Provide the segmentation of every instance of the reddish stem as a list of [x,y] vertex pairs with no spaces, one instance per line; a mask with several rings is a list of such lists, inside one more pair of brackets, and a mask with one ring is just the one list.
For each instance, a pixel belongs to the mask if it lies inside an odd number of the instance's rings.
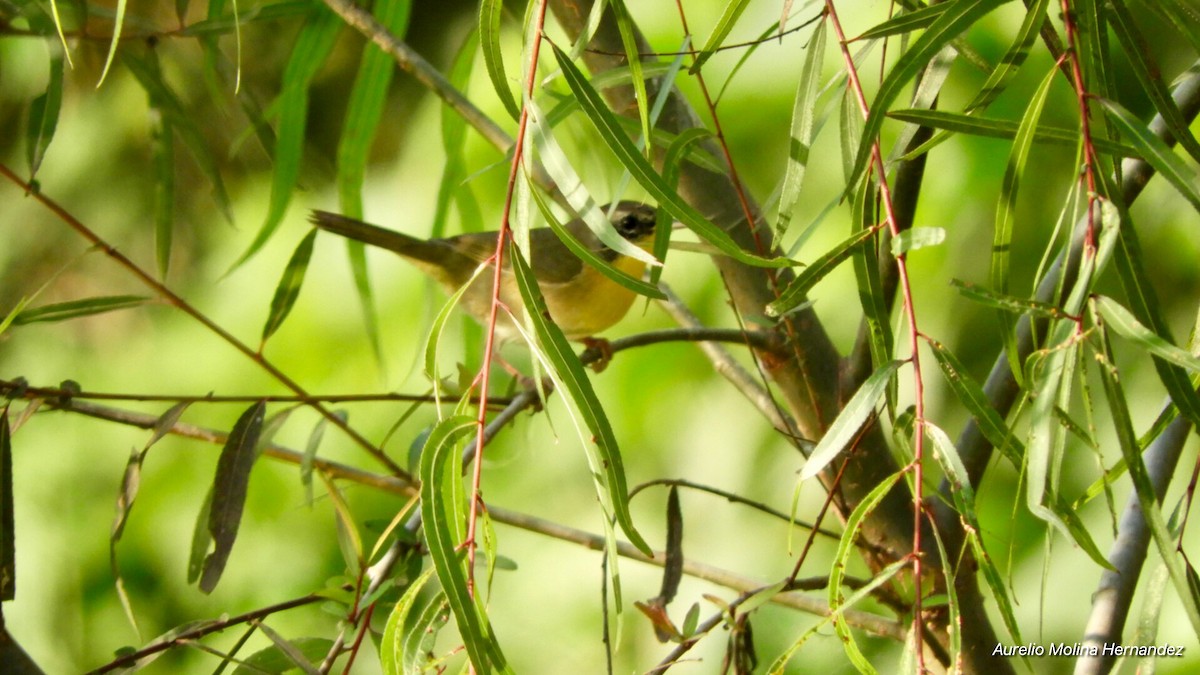
[[[919,334],[905,252],[896,256],[899,285],[903,300],[903,311],[907,322],[910,352],[909,360],[913,367],[914,405],[914,459],[908,468],[913,471],[914,492],[913,537],[912,559],[914,584],[913,610],[914,649],[919,673],[925,671],[923,643],[922,602],[922,547],[923,503],[924,407],[924,387],[919,354]],[[864,118],[869,117],[870,109],[834,5],[833,0],[826,0],[827,13],[835,32],[848,75],[849,85],[856,98]],[[900,232],[878,139],[871,146],[871,165],[876,172],[880,197],[884,209],[887,226],[892,237],[898,237]]]
[[[517,179],[523,156],[524,141],[528,127],[529,111],[523,104],[518,123],[518,131],[514,145],[499,235],[493,257],[494,265],[492,299],[486,330],[486,341],[482,367],[479,379],[480,386],[475,453],[471,487],[471,505],[468,516],[467,549],[467,575],[468,593],[474,598],[476,580],[474,575],[478,511],[481,500],[481,479],[485,438],[485,431],[491,367],[496,346],[495,329],[502,303],[500,295],[505,247],[511,235],[510,214]],[[543,34],[547,4],[547,0],[541,0],[538,9],[526,83],[525,95],[531,99],[534,92],[535,77]]]

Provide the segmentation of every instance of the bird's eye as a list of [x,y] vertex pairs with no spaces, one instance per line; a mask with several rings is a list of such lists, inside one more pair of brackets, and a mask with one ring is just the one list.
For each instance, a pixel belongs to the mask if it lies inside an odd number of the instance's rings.
[[632,214],[628,214],[621,218],[618,223],[618,228],[621,234],[627,236],[632,236],[638,233],[639,227],[639,222],[636,216]]

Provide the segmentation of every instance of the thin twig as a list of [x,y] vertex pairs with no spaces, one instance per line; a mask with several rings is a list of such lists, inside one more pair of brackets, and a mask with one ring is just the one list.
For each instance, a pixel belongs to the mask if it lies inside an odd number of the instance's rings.
[[[0,174],[48,209],[62,222],[120,266],[167,303],[190,317],[259,366],[276,380],[299,397],[312,398],[299,384],[259,353],[237,338],[152,276],[106,241],[54,200],[43,194],[4,165],[0,163]],[[361,436],[342,419],[320,403],[313,403],[309,405],[331,423],[349,436],[369,454],[386,467],[390,472],[411,482],[412,478],[380,449]]]

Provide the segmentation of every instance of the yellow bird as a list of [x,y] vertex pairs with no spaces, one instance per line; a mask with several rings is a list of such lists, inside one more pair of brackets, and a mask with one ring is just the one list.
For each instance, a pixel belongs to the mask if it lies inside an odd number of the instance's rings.
[[[550,228],[532,228],[530,232],[531,266],[547,305],[551,318],[569,339],[590,343],[590,338],[617,323],[628,312],[637,294],[610,279],[575,255]],[[392,251],[407,259],[452,293],[470,282],[459,303],[470,315],[485,325],[490,314],[494,276],[492,268],[476,276],[476,269],[495,254],[498,232],[469,233],[446,238],[424,240],[325,211],[314,211],[310,220],[319,228],[355,240]],[[612,208],[611,223],[623,238],[647,251],[652,247],[656,228],[654,208],[637,202],[621,201]],[[581,218],[576,218],[565,225],[565,229],[587,248],[629,275],[639,279],[645,267],[643,262],[615,251],[604,245]],[[522,321],[524,306],[507,255],[502,268],[500,300]],[[505,342],[519,335],[507,314],[501,310],[496,328],[498,338]],[[608,214],[610,205],[601,209]]]

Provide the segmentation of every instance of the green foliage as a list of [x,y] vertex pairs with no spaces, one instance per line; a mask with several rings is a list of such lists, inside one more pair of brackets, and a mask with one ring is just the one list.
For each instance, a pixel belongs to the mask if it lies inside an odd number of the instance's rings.
[[[989,656],[997,643],[1192,645],[1200,632],[1186,439],[1200,420],[1200,348],[1180,332],[1200,300],[1195,224],[1200,212],[1200,76],[1200,15],[1185,1],[1011,2],[786,3],[773,16],[742,0],[701,3],[434,3],[295,0],[132,3],[0,2],[0,115],[14,131],[0,138],[0,394],[0,596],[11,635],[48,673],[143,668],[151,672],[641,672],[694,660],[732,672],[812,670],[1009,672],[1023,666]],[[336,200],[342,212],[420,237],[508,227],[510,281],[483,310],[477,293],[432,299],[405,264],[352,243],[347,265],[301,215]],[[640,297],[608,342],[569,343],[544,298],[577,303],[582,278],[611,280]],[[662,225],[651,255],[623,239],[597,207],[623,198],[654,203]],[[549,226],[585,272],[555,284],[536,282],[527,228]],[[523,345],[479,339],[493,330],[457,324],[464,303],[473,315],[522,316]],[[481,285],[496,275],[466,239],[432,244],[421,269],[436,276],[438,251],[469,251]],[[588,250],[553,214],[578,213],[607,248]],[[1191,655],[1137,664],[1169,673],[1195,669]],[[1125,624],[1140,577],[1147,596],[1135,631]],[[650,264],[643,279],[622,271],[622,254]],[[1028,659],[1034,672],[1069,662]],[[660,305],[687,330],[667,330]]]

